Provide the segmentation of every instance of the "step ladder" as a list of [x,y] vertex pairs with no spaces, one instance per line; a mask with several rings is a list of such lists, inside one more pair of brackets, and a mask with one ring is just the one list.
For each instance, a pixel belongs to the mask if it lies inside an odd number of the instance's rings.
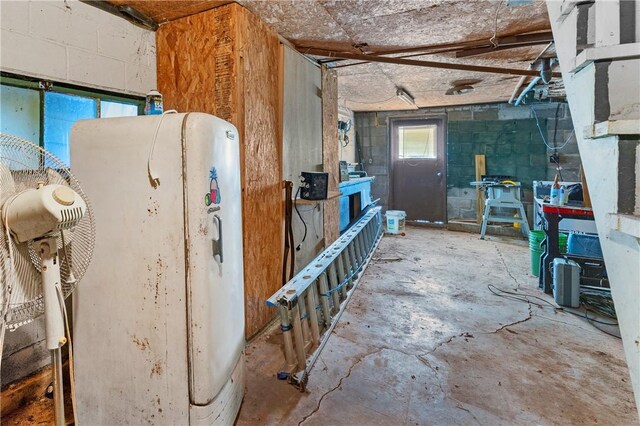
[[369,211],[337,240],[321,253],[277,292],[267,300],[267,305],[278,309],[284,342],[284,366],[278,374],[278,378],[287,380],[304,392],[309,374],[361,279],[362,275],[383,235],[381,207],[374,207]]
[[[529,226],[525,210],[520,198],[520,187],[519,183],[515,185],[498,183],[496,184],[490,184],[485,187],[487,197],[485,204],[481,229],[480,238],[484,239],[486,232],[487,226],[489,222],[511,223],[519,223],[521,232],[526,239],[529,234]],[[509,210],[510,213],[497,213],[491,209]]]

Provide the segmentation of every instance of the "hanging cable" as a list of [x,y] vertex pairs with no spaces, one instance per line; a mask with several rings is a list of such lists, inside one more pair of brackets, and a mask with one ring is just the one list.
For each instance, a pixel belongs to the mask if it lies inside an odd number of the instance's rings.
[[75,386],[74,363],[73,353],[72,338],[68,318],[68,314],[61,288],[56,286],[59,302],[61,306],[67,335],[68,339],[67,338],[69,356],[68,360],[69,364],[70,392],[74,424],[78,425],[77,416],[77,411],[75,391]]
[[595,324],[600,324],[606,326],[618,326],[618,322],[600,320],[588,315],[592,312],[611,319],[616,320],[615,311],[613,308],[613,301],[607,302],[601,301],[607,297],[603,295],[604,291],[589,291],[582,288],[580,297],[581,305],[585,308],[584,312],[573,310],[569,308],[557,306],[550,302],[538,296],[502,289],[492,284],[488,284],[487,289],[496,296],[536,306],[542,309],[546,307],[551,307],[556,312],[564,312],[578,317],[584,319],[597,329],[605,333],[614,337],[620,338],[620,336],[603,329]]
[[307,225],[298,209],[297,205],[297,201],[300,191],[300,186],[299,186],[296,192],[294,199],[294,207],[298,216],[302,222],[304,227],[304,234],[303,238],[296,248],[296,251],[300,251],[302,243],[306,240],[307,232]]
[[571,134],[570,134],[561,146],[557,147],[553,147],[548,144],[540,125],[538,117],[536,112],[532,105],[531,110],[534,116],[536,123],[536,125],[538,129],[543,142],[548,149],[551,150],[559,150],[563,148],[568,144],[570,140],[575,134],[575,130],[572,130]]
[[160,183],[159,176],[153,168],[152,163],[157,139],[161,125],[166,114],[178,113],[176,110],[168,110],[163,113],[157,123],[149,153],[148,158],[147,166],[149,179],[153,188],[156,188]]
[[503,2],[503,0],[501,0],[498,4],[498,5],[495,12],[495,18],[494,31],[493,35],[489,40],[495,49],[496,48],[498,47],[498,42],[496,41],[498,30],[498,14]]

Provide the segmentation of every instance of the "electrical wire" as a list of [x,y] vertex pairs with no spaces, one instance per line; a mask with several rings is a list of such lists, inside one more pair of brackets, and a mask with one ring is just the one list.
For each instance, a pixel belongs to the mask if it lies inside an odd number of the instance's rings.
[[72,340],[70,328],[68,318],[68,314],[64,300],[61,288],[58,286],[56,286],[56,290],[58,295],[59,302],[62,308],[62,311],[65,324],[66,332],[68,337],[67,341],[69,345],[68,349],[69,355],[68,359],[69,363],[70,393],[72,405],[72,409],[74,421],[74,424],[78,425],[77,416],[77,411],[75,391],[75,387],[74,364]]
[[568,144],[570,140],[575,134],[575,130],[572,130],[571,134],[570,134],[561,146],[557,147],[553,147],[548,144],[541,128],[537,114],[533,106],[530,106],[531,110],[533,113],[536,123],[536,125],[538,129],[543,142],[548,149],[551,150],[559,150],[563,148]]
[[489,40],[495,49],[496,48],[498,47],[498,44],[496,40],[498,31],[498,14],[503,2],[503,0],[501,0],[496,8],[495,14],[495,18],[494,31],[493,35]]
[[497,296],[513,300],[532,304],[541,308],[546,307],[543,304],[536,302],[530,300],[529,298],[536,299],[540,301],[554,309],[562,309],[548,301],[542,298],[537,296],[524,293],[520,293],[506,290],[500,288],[490,283],[487,287],[491,293]]
[[300,192],[300,187],[299,185],[294,198],[294,209],[295,209],[298,216],[302,222],[304,227],[304,234],[303,238],[296,248],[296,251],[300,251],[302,243],[306,240],[307,234],[307,225],[302,216],[299,210],[298,211],[297,202],[298,196]]
[[163,112],[159,119],[155,129],[154,135],[149,152],[147,164],[148,174],[151,184],[155,188],[159,186],[160,182],[159,178],[154,170],[152,166],[153,156],[155,149],[157,139],[161,125],[166,114],[178,113],[176,110],[170,110]]
[[[524,293],[520,293],[502,289],[490,283],[487,287],[491,293],[499,297],[530,304],[542,308],[547,306],[552,308],[556,312],[562,312],[570,314],[586,320],[595,328],[611,336],[620,338],[620,335],[608,331],[596,325],[599,324],[609,326],[619,326],[618,321],[610,322],[597,319],[589,315],[590,312],[595,313],[608,318],[615,319],[615,311],[613,308],[613,302],[610,296],[605,296],[605,291],[601,290],[589,290],[581,289],[581,304],[585,309],[584,313],[564,307],[560,307],[540,297]],[[538,302],[531,300],[534,299],[545,303],[544,305]]]

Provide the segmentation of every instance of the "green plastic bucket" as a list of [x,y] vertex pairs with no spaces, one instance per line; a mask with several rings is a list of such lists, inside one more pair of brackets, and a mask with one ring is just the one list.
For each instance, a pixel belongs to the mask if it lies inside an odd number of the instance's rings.
[[[532,230],[529,234],[530,260],[530,264],[531,274],[534,276],[539,277],[540,271],[540,256],[544,253],[544,249],[541,245],[545,238],[545,233],[541,230]],[[559,237],[559,248],[561,253],[567,253],[567,243],[568,235],[560,232]]]

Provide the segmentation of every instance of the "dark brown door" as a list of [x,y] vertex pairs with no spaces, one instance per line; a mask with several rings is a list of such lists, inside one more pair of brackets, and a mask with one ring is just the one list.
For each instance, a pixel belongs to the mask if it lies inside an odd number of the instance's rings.
[[392,209],[406,211],[407,219],[442,223],[446,223],[446,178],[445,123],[444,119],[391,119],[391,187]]

